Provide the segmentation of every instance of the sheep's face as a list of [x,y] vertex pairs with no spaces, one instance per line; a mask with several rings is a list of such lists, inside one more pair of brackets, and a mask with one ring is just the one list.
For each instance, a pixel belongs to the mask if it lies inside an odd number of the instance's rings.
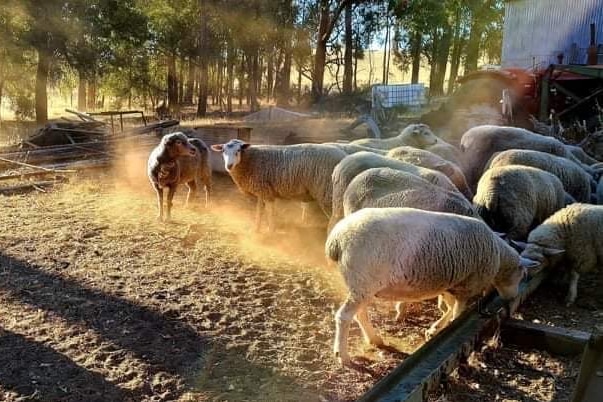
[[422,124],[410,124],[401,132],[400,137],[402,137],[407,145],[419,148],[423,148],[434,145],[438,142],[438,138],[430,129],[428,125]]
[[522,280],[526,276],[528,272],[532,272],[539,264],[539,262],[532,260],[528,258],[520,257],[517,266],[512,269],[508,275],[501,279],[500,278],[496,281],[495,286],[501,298],[508,300],[515,298],[519,291],[519,285]]
[[242,152],[246,149],[251,145],[240,140],[231,140],[225,144],[217,144],[211,146],[212,150],[217,152],[221,152],[225,163],[226,170],[230,172],[240,161]]
[[527,258],[537,262],[537,265],[533,268],[532,272],[537,273],[551,265],[555,265],[559,257],[566,251],[549,247],[545,247],[535,243],[528,243],[524,250],[522,251],[521,256],[523,258]]
[[178,132],[176,133],[168,134],[163,137],[161,141],[161,145],[166,148],[170,157],[175,158],[185,156],[195,156],[197,150],[188,140],[185,134]]

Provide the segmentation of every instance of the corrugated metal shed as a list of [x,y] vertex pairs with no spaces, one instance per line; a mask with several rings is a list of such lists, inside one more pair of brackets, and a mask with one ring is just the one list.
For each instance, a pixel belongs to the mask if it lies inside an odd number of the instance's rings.
[[597,45],[603,43],[603,0],[517,0],[506,2],[503,38],[502,67],[519,67],[523,68],[544,67],[552,63],[557,63],[557,55],[562,52],[564,56],[563,63],[586,64],[586,51],[590,42],[590,23],[596,23],[596,39]]

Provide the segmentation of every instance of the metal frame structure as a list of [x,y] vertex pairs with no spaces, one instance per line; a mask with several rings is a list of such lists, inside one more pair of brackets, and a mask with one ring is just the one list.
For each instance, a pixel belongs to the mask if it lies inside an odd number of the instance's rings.
[[[574,104],[561,111],[556,111],[554,118],[560,118],[568,113],[585,104],[598,96],[603,94],[603,65],[590,66],[584,65],[571,65],[551,64],[541,78],[540,95],[539,120],[544,121],[549,117],[550,109],[550,90],[554,88],[575,102]],[[559,80],[555,79],[563,73],[567,73],[584,77],[587,79],[601,80],[600,86],[592,92],[587,97],[581,97],[564,87]]]

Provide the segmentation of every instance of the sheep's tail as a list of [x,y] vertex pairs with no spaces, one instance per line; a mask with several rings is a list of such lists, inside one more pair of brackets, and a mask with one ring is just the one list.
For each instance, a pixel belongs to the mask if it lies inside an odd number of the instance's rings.
[[341,246],[339,241],[338,236],[329,236],[325,244],[325,253],[327,257],[328,261],[334,262],[338,263],[341,256]]

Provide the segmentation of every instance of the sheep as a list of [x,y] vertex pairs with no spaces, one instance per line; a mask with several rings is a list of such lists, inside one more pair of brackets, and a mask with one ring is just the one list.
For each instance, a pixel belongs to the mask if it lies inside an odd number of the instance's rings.
[[526,238],[530,230],[539,224],[555,212],[569,203],[574,202],[573,198],[566,193],[560,180],[554,175],[539,169],[527,166],[511,165],[491,168],[484,173],[479,182],[476,194],[474,198],[474,204],[478,212],[487,224],[494,230],[507,233],[508,237],[513,240],[522,240]]
[[[202,183],[205,188],[205,206],[208,207],[212,185],[211,168],[209,158],[209,151],[203,140],[196,138],[189,139],[182,131],[163,136],[159,144],[153,149],[148,158],[147,173],[150,181],[157,194],[158,210],[158,220],[169,222],[171,218],[172,201],[178,185],[184,183],[189,187],[186,202],[188,206],[191,195],[196,193],[198,186]],[[163,199],[163,188],[168,188],[167,203],[167,210],[164,218]]]
[[428,146],[435,145],[438,141],[438,137],[430,130],[429,126],[422,124],[410,124],[397,136],[391,138],[381,139],[363,139],[352,141],[351,144],[380,149],[388,150],[398,146],[408,145],[418,148],[424,148]]
[[529,234],[526,246],[521,255],[539,262],[536,272],[545,268],[559,266],[570,271],[570,280],[569,289],[565,300],[567,307],[575,302],[577,295],[577,285],[580,274],[590,272],[603,264],[603,238],[599,235],[603,229],[603,206],[599,206],[580,203],[576,203],[568,206],[558,211],[547,219]]
[[349,155],[359,152],[365,151],[375,153],[381,155],[386,155],[388,151],[383,149],[378,149],[351,143],[346,143],[328,142],[321,145],[327,145],[334,146],[341,149]]
[[341,364],[348,366],[352,364],[348,352],[348,336],[351,320],[355,319],[359,324],[366,341],[377,346],[384,346],[384,342],[371,325],[368,315],[368,308],[374,297],[398,301],[411,302],[431,299],[440,295],[450,308],[426,331],[426,338],[430,338],[462,313],[470,299],[493,285],[504,299],[513,299],[518,293],[518,286],[527,269],[535,265],[533,261],[521,258],[516,251],[478,219],[447,213],[417,210],[412,208],[365,208],[346,217],[333,228],[325,243],[325,253],[330,261],[337,263],[348,291],[347,298],[335,314],[335,330],[334,352]]
[[355,176],[367,169],[381,167],[386,167],[414,174],[432,183],[449,190],[456,190],[455,185],[443,174],[437,171],[420,167],[390,158],[368,152],[358,152],[345,158],[333,169],[332,176],[332,203],[331,214],[328,225],[328,231],[344,216],[343,203],[343,195],[349,184]]
[[460,167],[462,164],[463,155],[459,149],[453,145],[446,142],[439,138],[436,144],[427,147],[424,149],[441,157],[446,160],[455,164]]
[[408,207],[426,210],[452,213],[479,218],[478,214],[471,203],[456,190],[448,190],[433,184],[414,174],[389,168],[371,168],[357,175],[348,185],[343,197],[343,203],[344,215],[346,216],[360,209],[370,207]]
[[347,154],[337,147],[317,144],[302,144],[281,146],[273,145],[257,146],[235,139],[223,144],[212,145],[212,150],[222,153],[226,169],[241,192],[257,197],[255,223],[255,231],[260,230],[263,209],[265,204],[268,211],[268,227],[270,232],[274,232],[274,200],[278,198],[303,201],[302,202],[316,201],[327,217],[331,216],[332,196],[332,187],[331,174],[334,168]]
[[590,202],[592,189],[591,182],[593,180],[591,176],[573,162],[565,158],[538,151],[517,149],[512,149],[495,154],[491,160],[487,163],[486,168],[489,168],[512,165],[519,165],[535,167],[553,174],[561,180],[566,192],[572,196],[577,202]]
[[598,160],[592,157],[584,151],[584,149],[579,146],[566,144],[566,148],[579,160],[584,164],[588,165],[592,165],[599,162]]
[[462,193],[471,201],[474,195],[470,189],[463,173],[459,166],[429,151],[406,146],[394,148],[387,153],[388,157],[429,169],[437,170],[443,173],[454,183],[458,190]]
[[465,176],[473,191],[487,163],[494,153],[510,149],[529,149],[544,152],[569,159],[576,163],[591,175],[592,170],[575,158],[562,142],[553,138],[537,134],[521,128],[489,125],[482,125],[470,129],[464,133],[461,139],[461,151],[463,155],[463,166]]

